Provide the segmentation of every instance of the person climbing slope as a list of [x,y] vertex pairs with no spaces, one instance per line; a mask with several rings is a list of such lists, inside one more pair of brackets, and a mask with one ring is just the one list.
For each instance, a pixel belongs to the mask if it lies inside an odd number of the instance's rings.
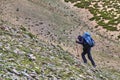
[[91,36],[89,32],[85,32],[82,36],[80,34],[77,39],[79,40],[76,40],[76,43],[84,45],[83,46],[83,51],[81,55],[84,62],[85,63],[87,63],[87,60],[85,56],[87,53],[88,58],[91,62],[94,68],[95,66],[96,68],[96,65],[92,57],[91,53],[91,49],[95,44],[95,43]]

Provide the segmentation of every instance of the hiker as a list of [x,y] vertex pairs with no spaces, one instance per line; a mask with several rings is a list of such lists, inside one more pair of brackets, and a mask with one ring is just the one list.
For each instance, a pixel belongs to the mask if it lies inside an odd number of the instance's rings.
[[85,32],[82,36],[80,35],[78,36],[78,40],[76,40],[76,43],[84,45],[83,46],[83,51],[81,55],[82,55],[82,58],[85,64],[86,62],[87,64],[87,60],[85,56],[87,53],[88,57],[88,58],[91,62],[94,68],[95,66],[96,68],[96,65],[92,57],[91,52],[91,47],[93,47],[95,43],[91,36],[89,32]]

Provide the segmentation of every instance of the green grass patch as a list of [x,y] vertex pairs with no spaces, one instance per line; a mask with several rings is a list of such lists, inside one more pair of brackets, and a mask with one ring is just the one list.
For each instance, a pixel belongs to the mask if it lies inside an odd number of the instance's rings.
[[[74,6],[78,7],[79,8],[85,8],[89,10],[93,15],[95,17],[93,17],[89,19],[93,21],[94,19],[98,24],[99,26],[103,26],[103,28],[107,29],[109,31],[117,31],[117,27],[114,26],[117,26],[120,22],[120,18],[119,16],[116,20],[117,15],[115,14],[120,14],[120,12],[119,7],[120,7],[118,3],[118,1],[110,0],[112,1],[106,1],[102,0],[101,2],[103,2],[101,6],[102,6],[101,8],[99,4],[100,2],[101,1],[89,0],[65,0],[65,2],[70,2],[74,3],[78,1],[80,1],[80,2],[75,4]],[[110,21],[106,24],[105,22],[101,22],[101,19],[103,21],[108,20]],[[93,3],[95,4],[92,4]],[[114,9],[111,9],[112,8]]]
[[102,27],[110,31],[117,31],[117,28],[112,26],[110,26],[106,23],[103,22],[105,21],[100,21],[97,23],[101,26],[104,26]]
[[73,6],[77,6],[79,8],[88,8],[88,7],[90,4],[90,2],[80,2],[82,3],[78,3]]
[[108,26],[106,26],[102,27],[110,31],[117,31],[117,28],[116,27]]
[[32,39],[36,36],[34,35],[33,34],[28,32],[27,35]]

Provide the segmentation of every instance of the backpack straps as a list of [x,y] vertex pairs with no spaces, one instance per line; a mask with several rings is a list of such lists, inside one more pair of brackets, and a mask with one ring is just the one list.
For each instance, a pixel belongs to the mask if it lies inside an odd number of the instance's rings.
[[84,45],[85,44],[86,45],[90,45],[88,46],[93,47],[95,43],[91,36],[89,32],[85,32],[83,35],[83,37],[85,41]]

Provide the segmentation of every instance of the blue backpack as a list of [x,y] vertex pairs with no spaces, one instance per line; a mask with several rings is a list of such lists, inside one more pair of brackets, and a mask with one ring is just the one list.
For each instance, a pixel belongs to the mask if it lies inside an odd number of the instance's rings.
[[95,41],[92,39],[91,35],[87,32],[86,31],[83,35],[83,39],[84,38],[86,44],[87,44],[91,47],[93,47],[95,45]]

